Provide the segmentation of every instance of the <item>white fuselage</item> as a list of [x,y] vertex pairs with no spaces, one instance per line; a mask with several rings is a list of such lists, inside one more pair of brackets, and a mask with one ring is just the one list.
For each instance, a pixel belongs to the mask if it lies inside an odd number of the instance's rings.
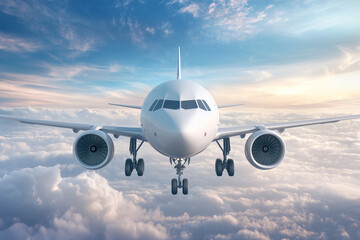
[[171,80],[163,83],[155,87],[147,96],[142,106],[141,115],[141,125],[143,133],[146,139],[153,148],[165,155],[174,158],[185,158],[193,156],[201,152],[209,146],[217,133],[219,121],[219,114],[217,106],[214,100],[207,90],[196,83],[184,80]]

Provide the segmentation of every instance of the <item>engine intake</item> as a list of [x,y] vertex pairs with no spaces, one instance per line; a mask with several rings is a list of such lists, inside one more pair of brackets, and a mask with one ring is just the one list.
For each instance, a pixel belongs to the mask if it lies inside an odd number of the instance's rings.
[[245,145],[245,153],[246,157],[250,163],[255,167],[259,169],[263,169],[263,170],[275,168],[280,164],[284,157],[285,153],[285,143],[279,135],[273,131],[269,130],[259,130],[251,135],[248,139]]
[[82,167],[88,169],[92,169],[92,170],[101,168],[105,166],[112,160],[114,153],[114,147],[112,139],[105,133],[101,131],[97,130],[89,130],[79,135],[75,141],[73,147],[73,152],[76,159]]

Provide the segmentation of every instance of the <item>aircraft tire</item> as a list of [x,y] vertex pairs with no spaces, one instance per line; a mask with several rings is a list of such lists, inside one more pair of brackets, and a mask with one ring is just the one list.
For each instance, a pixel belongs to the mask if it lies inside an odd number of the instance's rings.
[[177,187],[177,179],[172,179],[171,184],[171,191],[173,195],[176,195],[177,193],[178,188]]
[[220,159],[216,159],[215,166],[216,175],[218,176],[222,176],[223,171],[223,167],[222,160]]
[[183,179],[183,186],[182,190],[184,195],[187,195],[188,193],[188,179]]
[[130,176],[132,172],[133,168],[132,164],[133,166],[132,160],[128,158],[127,160],[126,158],[125,167],[125,174],[126,176]]
[[138,161],[137,168],[137,172],[138,176],[143,176],[144,170],[144,161],[141,157]]
[[233,159],[228,159],[227,169],[229,177],[230,176],[234,176],[234,163]]

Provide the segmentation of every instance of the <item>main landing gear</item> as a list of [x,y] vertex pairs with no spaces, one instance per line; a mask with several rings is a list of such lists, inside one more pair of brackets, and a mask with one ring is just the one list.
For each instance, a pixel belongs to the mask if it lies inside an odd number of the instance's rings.
[[223,148],[218,141],[217,139],[216,142],[222,151],[223,153],[223,160],[219,159],[216,159],[215,166],[215,171],[217,176],[222,176],[222,174],[225,168],[227,171],[229,176],[233,176],[234,174],[234,161],[231,159],[227,159],[227,155],[229,155],[231,149],[230,144],[230,139],[228,138],[224,138],[223,141]]
[[183,173],[184,168],[185,170],[185,164],[188,163],[189,165],[190,161],[190,158],[170,158],[170,162],[171,164],[173,163],[175,164],[176,174],[178,175],[178,179],[172,179],[171,184],[171,191],[173,195],[176,195],[178,191],[178,187],[180,189],[182,189],[183,194],[186,195],[188,194],[188,179],[183,179],[181,182],[181,176]]
[[133,155],[133,159],[127,158],[125,164],[125,175],[129,177],[134,169],[137,171],[137,175],[140,176],[142,176],[144,172],[144,160],[141,158],[137,160],[137,153],[138,151],[141,147],[144,142],[143,140],[137,148],[137,139],[133,138],[130,138],[130,145],[129,150],[131,155]]

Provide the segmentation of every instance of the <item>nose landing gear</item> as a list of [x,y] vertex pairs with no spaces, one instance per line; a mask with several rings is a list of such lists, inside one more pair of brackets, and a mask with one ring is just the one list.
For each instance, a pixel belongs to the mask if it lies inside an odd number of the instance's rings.
[[[190,163],[190,158],[184,158],[186,159],[180,158],[176,158],[178,159],[172,158],[170,158],[170,162],[171,164],[173,163],[175,164],[176,174],[178,175],[178,179],[172,179],[171,184],[171,191],[173,195],[176,195],[178,190],[178,189],[182,189],[183,194],[186,195],[188,194],[188,179],[183,179],[181,182],[181,176],[185,167],[186,162]],[[182,162],[183,160],[183,164]]]
[[130,145],[129,150],[131,155],[133,155],[133,159],[127,158],[125,164],[125,175],[129,177],[134,169],[137,171],[137,175],[140,176],[142,176],[144,172],[144,160],[141,158],[137,160],[137,153],[138,151],[141,147],[144,142],[143,140],[137,148],[137,139],[133,138],[130,138]]
[[230,139],[228,138],[224,138],[223,141],[223,148],[220,144],[216,139],[216,142],[222,151],[223,153],[223,160],[219,159],[216,159],[215,166],[215,171],[217,176],[222,176],[222,174],[225,168],[227,171],[229,176],[233,176],[234,174],[234,161],[231,159],[227,159],[227,155],[229,155],[231,149],[230,144]]

